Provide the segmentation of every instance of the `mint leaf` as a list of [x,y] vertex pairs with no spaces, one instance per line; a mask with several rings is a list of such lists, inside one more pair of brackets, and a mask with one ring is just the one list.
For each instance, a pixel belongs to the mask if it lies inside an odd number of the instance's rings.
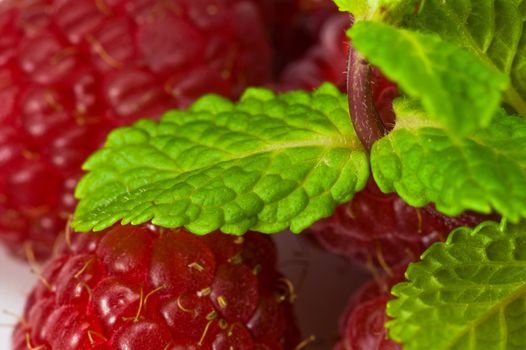
[[340,11],[351,13],[356,20],[369,20],[382,21],[386,23],[395,24],[404,17],[405,14],[418,10],[418,5],[406,0],[332,0],[338,7]]
[[446,125],[451,131],[461,135],[466,135],[481,127],[486,127],[491,120],[501,101],[501,93],[507,86],[507,78],[502,74],[487,67],[471,54],[443,41],[438,37],[395,28],[382,23],[368,22],[358,22],[347,32],[352,40],[352,45],[374,65],[378,66],[386,76],[395,81],[411,97],[420,99],[424,107],[430,116]]
[[[437,33],[445,40],[469,50],[488,66],[498,70],[510,77],[511,84],[506,91],[504,100],[523,116],[526,116],[526,38],[524,34],[523,23],[526,13],[526,7],[523,1],[515,0],[424,0],[426,1],[412,0],[411,3],[420,3],[420,10],[416,13],[408,13],[402,21],[403,25],[414,29]],[[460,70],[450,67],[457,72]],[[402,6],[407,7],[407,3]]]
[[372,18],[377,12],[381,2],[383,2],[386,0],[333,0],[338,7],[341,12],[348,12],[352,14],[356,18]]
[[333,1],[341,12],[347,12],[351,13],[356,16],[363,16],[372,7],[369,0],[333,0]]
[[526,222],[515,225],[510,225],[485,222],[475,229],[461,228],[456,230],[448,237],[447,242],[434,244],[423,254],[421,262],[409,266],[406,275],[408,281],[397,285],[392,290],[392,294],[399,298],[388,303],[387,313],[395,319],[386,323],[390,335],[395,341],[403,342],[405,350],[435,350],[456,349],[467,350],[526,349],[525,329],[526,297]]
[[521,118],[509,116],[502,111],[487,129],[483,129],[466,138],[460,138],[453,136],[437,123],[431,123],[413,103],[401,100],[396,102],[397,124],[392,132],[374,144],[371,153],[371,164],[374,177],[381,190],[385,192],[395,191],[410,205],[421,207],[429,202],[434,202],[438,210],[448,215],[457,215],[468,209],[484,213],[489,213],[494,210],[513,221],[526,217],[526,138],[526,122]]
[[80,200],[74,217],[73,226],[78,231],[101,230],[117,222],[138,224],[150,221],[157,225],[167,227],[184,227],[199,235],[219,229],[227,233],[241,234],[250,229],[270,233],[290,228],[293,232],[299,232],[321,218],[331,215],[336,205],[350,200],[354,193],[364,187],[368,176],[368,163],[366,155],[352,128],[348,113],[346,96],[340,93],[334,86],[326,84],[311,94],[304,92],[293,92],[277,95],[266,89],[249,89],[237,105],[214,95],[202,98],[187,111],[170,111],[158,123],[144,119],[131,127],[118,129],[111,134],[104,148],[90,158],[83,168],[89,172],[78,185],[76,195]]

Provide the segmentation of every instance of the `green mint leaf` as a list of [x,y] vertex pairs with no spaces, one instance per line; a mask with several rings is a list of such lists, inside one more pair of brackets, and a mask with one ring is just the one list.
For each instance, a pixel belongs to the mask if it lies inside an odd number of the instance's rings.
[[358,22],[349,31],[353,46],[373,64],[379,67],[386,76],[397,82],[401,89],[411,97],[419,99],[429,115],[447,126],[451,131],[461,135],[466,135],[481,127],[487,127],[500,104],[502,91],[507,87],[507,78],[502,74],[487,67],[471,54],[453,45],[443,41],[438,37],[395,28],[382,23],[370,22]]
[[332,0],[338,7],[340,11],[351,13],[356,20],[369,20],[382,21],[386,23],[396,24],[408,13],[418,10],[418,6],[406,0]]
[[313,93],[293,92],[276,95],[267,89],[249,89],[237,104],[213,95],[202,98],[187,111],[169,111],[159,123],[148,120],[139,121],[132,127],[118,129],[111,134],[104,148],[96,153],[85,163],[84,169],[90,172],[78,184],[76,195],[80,200],[74,217],[73,226],[78,231],[101,230],[117,222],[138,224],[150,221],[157,225],[167,227],[185,227],[196,234],[204,234],[220,228],[225,233],[241,234],[250,229],[268,233],[277,232],[289,228],[294,232],[298,232],[332,213],[336,205],[350,200],[355,192],[363,188],[368,177],[368,163],[367,156],[353,130],[348,113],[346,96],[342,94],[332,85],[326,84]]
[[445,243],[435,243],[423,254],[421,262],[410,265],[406,273],[407,282],[400,283],[391,290],[398,299],[388,302],[387,313],[395,319],[386,323],[390,335],[395,341],[402,342],[405,350],[469,350],[526,349],[525,329],[526,297],[526,223],[511,225],[486,222],[474,229],[462,228],[454,230]]
[[[408,13],[401,23],[405,26],[419,30],[437,33],[445,40],[465,48],[470,51],[488,66],[497,69],[510,77],[511,84],[505,92],[504,99],[510,105],[522,116],[526,116],[526,38],[524,34],[523,24],[526,13],[526,4],[521,0],[411,0],[406,2],[420,3],[420,10],[416,13]],[[454,66],[449,68],[458,71]]]
[[341,12],[348,12],[352,14],[356,18],[370,18],[374,16],[377,12],[380,5],[384,0],[333,0],[338,7]]
[[411,205],[419,207],[431,202],[435,203],[438,210],[448,215],[457,215],[468,209],[488,214],[494,210],[513,221],[526,217],[526,138],[526,122],[522,118],[509,116],[502,111],[487,129],[481,130],[468,137],[462,138],[453,136],[438,124],[429,121],[413,102],[399,100],[394,104],[398,122],[392,132],[374,144],[371,153],[371,165],[374,177],[383,192],[396,192]]
[[348,12],[353,14],[356,16],[363,16],[371,7],[370,0],[333,0],[333,1],[341,12]]

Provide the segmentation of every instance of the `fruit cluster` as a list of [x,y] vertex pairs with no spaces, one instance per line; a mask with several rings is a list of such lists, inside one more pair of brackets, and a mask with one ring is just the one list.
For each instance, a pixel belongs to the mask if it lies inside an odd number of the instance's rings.
[[[217,232],[199,236],[181,228],[165,228],[148,223],[136,226],[116,224],[101,231],[82,234],[71,231],[70,222],[77,203],[73,192],[84,173],[81,166],[91,154],[103,145],[110,131],[144,118],[157,120],[167,109],[185,109],[203,95],[214,93],[236,101],[248,86],[264,86],[279,92],[294,90],[311,91],[327,81],[348,92],[362,82],[352,80],[353,59],[345,32],[355,20],[347,13],[339,13],[331,0],[2,0],[0,4],[0,242],[14,255],[46,262],[13,335],[13,349],[66,350],[96,349],[173,350],[189,349],[232,350],[299,350],[309,345],[299,331],[293,312],[294,289],[291,282],[277,271],[275,245],[269,237],[252,231],[238,237]],[[370,271],[374,279],[353,295],[340,321],[340,337],[334,349],[381,350],[400,349],[400,345],[389,339],[384,326],[390,287],[401,281],[408,263],[418,258],[432,243],[444,240],[450,231],[459,226],[474,227],[483,220],[498,218],[467,212],[455,217],[442,216],[432,204],[416,209],[396,194],[383,194],[371,176],[366,186],[347,203],[338,205],[334,213],[309,227],[303,235],[314,245],[343,256]],[[396,84],[386,78],[380,70],[370,66],[353,78],[366,80],[368,98],[387,134],[396,123],[392,101],[400,95]],[[128,161],[124,156],[120,161],[125,166]]]
[[0,106],[0,154],[0,238],[19,255],[23,255],[23,243],[30,243],[35,255],[41,259],[49,254],[54,241],[65,225],[76,204],[72,193],[81,174],[81,166],[87,156],[102,144],[109,131],[116,126],[129,124],[141,117],[156,118],[167,109],[185,106],[204,93],[216,93],[235,98],[246,86],[267,83],[271,76],[271,49],[261,12],[256,1],[112,1],[72,0],[68,1],[34,0],[8,1],[0,3]]

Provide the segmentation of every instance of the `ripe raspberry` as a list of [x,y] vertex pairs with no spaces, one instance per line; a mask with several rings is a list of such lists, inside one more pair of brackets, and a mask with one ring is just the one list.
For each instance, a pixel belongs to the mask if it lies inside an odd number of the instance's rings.
[[347,324],[348,329],[343,335],[343,339],[335,348],[335,350],[397,350],[402,348],[387,337],[387,332],[384,325],[387,320],[385,313],[386,304],[389,299],[386,295],[374,298],[356,307],[349,317]]
[[324,82],[331,82],[344,89],[346,80],[346,66],[348,46],[348,40],[344,32],[351,26],[351,20],[348,14],[334,12],[329,18],[324,21],[318,33],[319,39],[318,43],[312,47],[300,58],[286,66],[281,76],[281,83],[291,89],[295,89],[299,88],[311,90],[317,87]]
[[266,17],[271,19],[269,24],[270,32],[274,48],[274,67],[279,76],[281,71],[289,64],[301,58],[309,48],[316,45],[321,29],[326,21],[333,15],[338,12],[337,8],[332,0],[259,0],[267,14]]
[[438,213],[430,206],[419,209],[408,205],[395,194],[383,194],[371,179],[365,189],[355,195],[351,202],[338,207],[333,215],[316,223],[308,230],[324,248],[335,253],[350,257],[369,264],[383,267],[385,271],[390,271],[391,267],[406,259],[415,260],[433,242],[444,239],[450,231],[459,226],[475,226],[483,220],[491,217],[468,213],[463,214],[457,217],[449,218]]
[[235,98],[246,86],[267,82],[270,77],[270,49],[256,0],[0,0],[0,173],[0,239],[20,255],[23,242],[30,242],[39,258],[48,255],[53,242],[75,204],[72,191],[81,173],[80,166],[87,156],[100,145],[111,128],[132,122],[140,117],[154,117],[171,107],[183,107],[202,94],[212,92]]
[[79,234],[53,259],[48,262],[41,275],[41,281],[29,296],[22,321],[16,327],[13,338],[14,350],[41,349],[67,350],[108,349],[172,350],[179,349],[253,349],[266,350],[293,349],[299,341],[289,302],[290,292],[287,281],[275,270],[276,256],[274,245],[268,236],[252,233],[239,237],[215,233],[205,236],[196,236],[183,230],[163,230],[150,225],[134,226],[117,226],[98,233]]
[[400,350],[401,346],[388,338],[386,329],[384,325],[388,318],[385,311],[387,303],[390,298],[389,290],[395,284],[403,280],[403,274],[408,264],[401,264],[396,267],[392,275],[385,276],[377,281],[372,281],[366,284],[355,293],[350,299],[346,309],[340,320],[340,334],[341,338],[334,350]]

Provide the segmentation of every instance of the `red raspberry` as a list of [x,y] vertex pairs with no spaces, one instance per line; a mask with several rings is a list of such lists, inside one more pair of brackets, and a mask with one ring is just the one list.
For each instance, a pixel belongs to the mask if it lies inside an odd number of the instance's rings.
[[334,350],[400,350],[401,346],[388,338],[385,323],[388,319],[385,310],[390,297],[389,291],[393,285],[403,280],[403,274],[408,264],[403,264],[397,266],[391,275],[384,276],[376,281],[372,281],[366,284],[355,293],[350,299],[346,310],[342,316],[340,322],[340,334],[341,338]]
[[347,329],[342,335],[343,339],[335,348],[335,350],[400,350],[401,346],[389,339],[384,325],[387,320],[385,312],[387,302],[389,299],[387,295],[383,295],[372,299],[359,305],[350,313],[346,323]]
[[87,156],[102,143],[111,128],[132,122],[140,117],[155,117],[169,108],[186,106],[199,95],[212,92],[235,98],[246,86],[267,82],[270,77],[270,49],[256,0],[0,0],[0,173],[0,239],[20,255],[24,241],[31,243],[37,256],[45,257],[76,203],[71,193],[81,173],[80,166]]
[[295,89],[299,88],[311,90],[328,81],[344,89],[346,81],[346,66],[348,46],[348,41],[345,32],[351,25],[351,20],[348,14],[342,13],[333,13],[329,18],[324,21],[318,33],[319,38],[317,44],[313,46],[300,58],[286,66],[281,76],[281,80],[282,84],[291,89]]
[[443,240],[454,228],[465,225],[473,227],[482,221],[491,217],[471,213],[467,213],[452,218],[444,216],[436,212],[433,207],[415,208],[407,204],[395,194],[383,194],[371,179],[366,188],[355,195],[351,202],[336,208],[336,212],[330,217],[317,222],[308,230],[322,246],[332,252],[346,256],[359,261],[366,262],[372,267],[381,266],[389,273],[392,266],[396,265],[405,260],[415,260],[432,243],[438,240]]
[[54,258],[43,269],[40,282],[29,296],[22,320],[15,329],[13,340],[15,350],[39,349],[44,350],[130,349],[151,350],[199,349],[206,350],[253,349],[266,350],[293,349],[299,340],[289,301],[292,291],[288,290],[288,282],[275,270],[276,256],[274,245],[268,236],[252,233],[239,237],[215,233],[204,236],[196,236],[183,230],[165,230],[148,225],[134,226],[117,226],[98,233],[79,234]]
[[298,60],[305,54],[307,50],[316,45],[320,32],[325,24],[334,14],[338,12],[336,5],[330,0],[259,0],[267,14],[266,17],[271,19],[269,24],[271,36],[275,50],[274,55],[274,63],[275,71],[279,74],[290,63]]
[[[454,218],[447,218],[439,214],[432,208],[417,209],[410,206],[394,194],[382,194],[372,179],[365,189],[354,197],[352,202],[338,207],[334,215],[315,224],[308,231],[314,233],[318,242],[330,251],[364,261],[370,262],[371,265],[380,265],[389,271],[391,266],[406,258],[415,259],[431,243],[446,236],[453,228],[463,225],[477,225],[484,217],[470,214]],[[319,45],[311,49],[303,59],[290,65],[283,74],[284,84],[288,87],[311,89],[326,81],[330,81],[345,89],[346,80],[347,40],[344,32],[351,24],[351,19],[345,14],[334,14],[324,25],[321,31]],[[391,130],[396,122],[392,106],[392,100],[398,96],[397,85],[385,78],[377,68],[371,69],[371,91],[375,106],[387,130]]]

